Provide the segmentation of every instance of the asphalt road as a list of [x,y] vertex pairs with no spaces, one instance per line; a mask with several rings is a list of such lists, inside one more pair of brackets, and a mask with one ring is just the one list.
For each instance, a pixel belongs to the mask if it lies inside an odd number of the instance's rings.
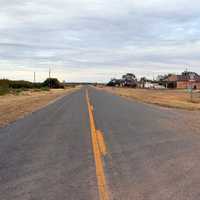
[[[131,101],[93,88],[83,88],[34,113],[0,130],[0,200],[96,200],[100,199],[121,200],[200,200],[200,136],[192,131],[179,119],[180,115],[179,111],[170,110]],[[86,89],[88,90],[88,98],[86,98]]]

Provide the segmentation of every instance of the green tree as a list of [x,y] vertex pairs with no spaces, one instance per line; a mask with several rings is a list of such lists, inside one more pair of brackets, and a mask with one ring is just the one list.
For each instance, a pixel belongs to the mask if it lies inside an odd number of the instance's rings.
[[58,79],[56,78],[47,78],[43,83],[43,87],[56,88],[62,88],[62,86]]

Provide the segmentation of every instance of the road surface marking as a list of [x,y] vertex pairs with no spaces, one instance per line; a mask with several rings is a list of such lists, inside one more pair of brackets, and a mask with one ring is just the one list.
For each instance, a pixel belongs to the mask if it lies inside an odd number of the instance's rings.
[[[97,183],[98,184],[99,196],[100,200],[109,200],[109,197],[106,184],[106,180],[104,171],[103,162],[101,157],[102,153],[101,151],[106,151],[104,146],[103,148],[103,143],[105,145],[102,138],[98,139],[98,137],[99,137],[96,129],[94,117],[93,110],[93,106],[91,105],[88,93],[88,90],[86,90],[86,99],[88,107],[89,116],[91,132],[92,143],[94,156],[96,169]],[[101,132],[100,136],[102,134]],[[101,150],[99,149],[102,148]],[[101,139],[101,143],[100,141]],[[102,147],[100,147],[101,145]]]
[[99,148],[101,153],[103,154],[101,155],[105,156],[107,153],[106,147],[103,134],[100,130],[95,131],[97,132],[97,136]]

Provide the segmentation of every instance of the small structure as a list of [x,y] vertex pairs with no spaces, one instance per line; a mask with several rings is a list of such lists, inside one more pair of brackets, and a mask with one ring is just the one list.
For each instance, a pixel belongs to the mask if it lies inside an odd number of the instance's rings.
[[165,89],[165,87],[164,86],[159,84],[159,83],[151,81],[147,81],[147,83],[146,81],[143,88],[150,89]]
[[148,80],[147,78],[143,77],[142,77],[138,83],[138,87],[140,88],[149,89],[165,89],[165,88],[159,81],[155,80]]
[[181,74],[183,75],[178,76],[177,87],[177,88],[181,89],[188,88],[196,89],[200,89],[200,77],[197,73],[193,72],[188,72],[186,71]]
[[145,88],[154,88],[154,84],[150,81],[146,81],[148,82],[145,82],[144,87]]
[[194,72],[185,71],[180,75],[178,75],[172,74],[168,76],[163,80],[163,84],[164,84],[166,88],[170,88],[185,89],[189,88],[196,89],[200,89],[200,75]]
[[167,88],[177,88],[178,76],[178,75],[173,74],[169,74],[166,78],[161,81],[163,85]]

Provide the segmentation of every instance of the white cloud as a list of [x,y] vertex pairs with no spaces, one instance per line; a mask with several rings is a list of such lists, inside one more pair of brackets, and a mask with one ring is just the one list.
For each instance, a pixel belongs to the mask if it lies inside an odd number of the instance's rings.
[[46,76],[49,66],[53,66],[56,74],[60,79],[65,79],[73,81],[106,81],[111,77],[118,76],[127,71],[135,72],[139,76],[144,74],[148,76],[152,76],[157,73],[180,72],[190,65],[190,69],[200,73],[200,62],[199,53],[200,16],[199,12],[200,6],[200,2],[193,0],[126,0],[122,1],[118,0],[54,0],[50,1],[44,0],[0,0],[0,74],[9,78],[20,79],[28,79],[32,80],[32,74],[34,70],[41,74],[38,79],[43,80]]

